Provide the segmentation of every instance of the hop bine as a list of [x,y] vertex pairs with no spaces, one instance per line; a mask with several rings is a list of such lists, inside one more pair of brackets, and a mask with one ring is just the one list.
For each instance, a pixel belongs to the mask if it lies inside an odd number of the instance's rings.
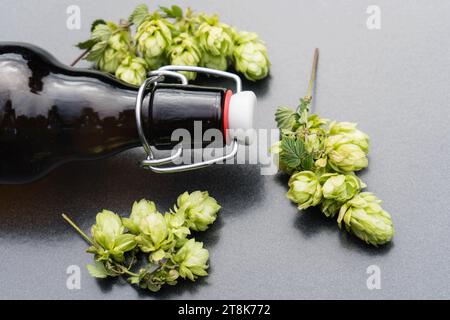
[[[195,281],[198,277],[207,276],[209,252],[203,247],[203,243],[187,238],[191,230],[201,231],[206,230],[215,219],[220,206],[215,199],[209,196],[207,192],[195,191],[190,194],[186,192],[179,196],[175,210],[163,214],[159,213],[154,202],[143,199],[133,204],[129,217],[122,219],[116,214],[106,209],[96,215],[96,224],[91,227],[92,238],[83,232],[70,218],[63,214],[63,218],[91,245],[86,252],[94,254],[95,259],[94,263],[87,266],[89,273],[94,277],[101,278],[114,277],[126,275],[130,283],[152,291],[158,291],[164,284],[175,285],[179,278]],[[149,255],[148,263],[135,272],[132,268],[137,265],[140,251]]]
[[356,176],[355,172],[368,166],[369,139],[368,135],[357,129],[355,123],[330,121],[315,114],[309,115],[318,59],[318,52],[316,48],[310,82],[308,86],[307,95],[301,100],[297,110],[286,107],[279,107],[275,114],[275,120],[280,131],[280,141],[271,147],[271,152],[278,155],[279,169],[291,176],[288,183],[289,189],[286,196],[297,205],[299,210],[305,209],[313,206],[320,206],[321,211],[328,217],[334,217],[338,214],[337,222],[340,228],[344,223],[346,229],[364,241],[375,246],[387,243],[393,239],[394,230],[390,215],[380,207],[381,201],[371,193],[360,191],[367,186]]

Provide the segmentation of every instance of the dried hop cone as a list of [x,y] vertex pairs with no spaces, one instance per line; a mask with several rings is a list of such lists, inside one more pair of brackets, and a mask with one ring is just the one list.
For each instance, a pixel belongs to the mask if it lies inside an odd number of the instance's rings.
[[[201,58],[201,52],[195,40],[195,38],[188,33],[182,33],[174,39],[172,44],[168,50],[168,54],[170,61],[171,65],[194,66],[198,66],[200,62]],[[189,80],[194,80],[196,77],[196,72],[182,72]]]
[[366,156],[369,150],[369,136],[356,128],[356,124],[347,122],[333,122],[330,126],[328,139],[325,140],[325,147],[330,167],[338,172],[348,173],[360,170],[368,166],[368,160]]
[[145,60],[141,58],[132,55],[128,55],[121,63],[117,69],[115,73],[116,77],[126,82],[137,86],[142,84],[146,78],[147,72],[147,64]]
[[373,194],[368,192],[364,192],[357,195],[342,206],[339,212],[338,221],[339,227],[341,227],[342,221],[345,225],[346,229],[354,234],[359,238],[375,246],[384,244],[388,242],[393,238],[394,232],[393,224],[389,213],[382,209],[380,205],[381,201]]
[[172,35],[171,30],[173,26],[170,22],[156,15],[148,17],[137,29],[137,32],[134,39],[136,40],[138,49],[142,54],[150,69],[157,69],[166,63],[166,51],[172,42]]
[[235,69],[243,74],[248,80],[255,81],[265,78],[269,74],[270,63],[265,45],[256,33],[246,32],[243,31],[236,34],[235,39],[235,46],[233,52],[233,56],[235,64]]
[[307,209],[308,207],[315,206],[321,201],[322,197],[322,190],[317,176],[314,172],[310,171],[303,171],[293,174],[291,177],[288,184],[289,186],[289,190],[286,195],[290,200],[297,204],[299,210]]
[[89,248],[88,252],[96,254],[98,260],[104,261],[112,259],[118,262],[124,262],[124,253],[133,249],[136,245],[133,235],[124,233],[124,227],[120,218],[117,214],[107,210],[104,210],[96,215],[96,224],[91,227],[91,232],[95,245]]

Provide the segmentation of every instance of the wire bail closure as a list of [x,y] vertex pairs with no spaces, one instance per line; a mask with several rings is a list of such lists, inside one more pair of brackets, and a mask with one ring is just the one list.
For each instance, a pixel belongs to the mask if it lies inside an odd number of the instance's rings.
[[236,94],[242,90],[242,85],[240,77],[235,74],[223,71],[208,68],[192,66],[182,66],[168,65],[154,71],[149,72],[149,76],[140,87],[137,95],[135,113],[138,132],[141,143],[147,156],[140,164],[145,169],[149,169],[156,173],[171,173],[188,171],[205,167],[229,159],[234,158],[238,150],[238,144],[236,139],[233,139],[231,146],[231,151],[223,156],[190,164],[178,165],[159,167],[167,164],[172,163],[176,160],[181,158],[183,153],[183,147],[180,145],[172,155],[164,158],[156,159],[153,152],[152,147],[145,136],[142,121],[142,106],[147,90],[156,85],[158,81],[164,81],[165,77],[171,77],[176,78],[180,81],[182,85],[187,85],[189,80],[180,72],[183,71],[210,74],[234,80],[236,87]]

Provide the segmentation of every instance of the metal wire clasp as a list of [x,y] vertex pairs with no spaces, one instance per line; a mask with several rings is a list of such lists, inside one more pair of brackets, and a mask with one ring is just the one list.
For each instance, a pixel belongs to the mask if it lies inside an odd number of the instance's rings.
[[242,91],[242,86],[241,79],[235,74],[223,71],[207,68],[192,66],[182,66],[168,65],[154,71],[149,72],[149,76],[140,87],[137,94],[135,111],[137,128],[140,140],[147,156],[145,160],[141,161],[141,166],[146,169],[149,169],[157,173],[171,173],[187,171],[205,167],[215,163],[224,161],[231,158],[234,158],[238,150],[238,144],[235,138],[231,144],[231,151],[223,156],[191,164],[177,165],[160,167],[160,166],[171,163],[182,157],[183,149],[180,145],[177,149],[171,156],[164,158],[156,159],[152,150],[152,147],[149,143],[145,135],[142,123],[142,106],[147,90],[156,85],[158,81],[164,81],[165,77],[172,77],[176,78],[184,85],[188,84],[187,78],[180,71],[203,73],[210,74],[234,80],[236,87],[236,93]]

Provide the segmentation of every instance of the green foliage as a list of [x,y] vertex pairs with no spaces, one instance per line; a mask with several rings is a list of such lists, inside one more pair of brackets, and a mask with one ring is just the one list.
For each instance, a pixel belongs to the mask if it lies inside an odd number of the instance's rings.
[[356,128],[356,123],[328,121],[315,114],[309,115],[309,111],[312,97],[306,96],[300,103],[296,111],[287,107],[278,107],[275,113],[275,120],[280,131],[280,141],[271,147],[271,152],[279,155],[278,161],[279,169],[291,176],[288,184],[289,189],[286,195],[301,210],[315,206],[319,207],[325,216],[332,218],[339,214],[337,220],[339,227],[344,224],[346,230],[352,233],[367,243],[377,246],[391,241],[394,233],[391,217],[380,205],[381,201],[372,194],[360,191],[367,186],[356,176],[355,172],[368,166],[369,136]]
[[[151,291],[158,291],[164,284],[175,285],[179,278],[195,281],[198,277],[207,276],[209,253],[202,243],[188,237],[192,231],[205,231],[217,219],[217,213],[221,207],[207,192],[196,191],[191,193],[186,192],[180,195],[173,209],[163,214],[158,211],[154,202],[143,199],[133,204],[130,216],[121,218],[111,211],[104,210],[96,215],[96,222],[91,229],[92,238],[88,236],[71,220],[66,215],[62,217],[91,245],[86,251],[94,255],[94,263],[86,266],[90,276],[97,278],[104,278],[122,276],[127,276],[129,283]],[[147,263],[144,267],[134,270],[142,254],[147,255]]]
[[[94,63],[94,67],[102,71],[114,74],[124,81],[137,86],[143,82],[143,75],[166,64],[196,66],[202,66],[225,71],[232,63],[236,71],[241,72],[247,79],[254,81],[265,78],[268,74],[270,65],[265,45],[257,34],[243,31],[237,31],[232,27],[219,21],[218,15],[208,15],[204,13],[195,14],[190,8],[183,9],[177,5],[167,6],[160,6],[155,12],[150,12],[147,4],[139,4],[132,12],[127,21],[121,21],[120,25],[100,19],[95,20],[92,24],[90,38],[77,44],[78,48],[90,52],[83,58]],[[125,60],[130,57],[145,59],[146,65],[145,72],[142,71],[142,63],[131,63]],[[195,80],[196,74],[192,72],[184,72],[189,80]],[[131,25],[135,31],[132,36]],[[121,65],[119,73],[116,72]],[[116,35],[122,33],[121,37]]]

